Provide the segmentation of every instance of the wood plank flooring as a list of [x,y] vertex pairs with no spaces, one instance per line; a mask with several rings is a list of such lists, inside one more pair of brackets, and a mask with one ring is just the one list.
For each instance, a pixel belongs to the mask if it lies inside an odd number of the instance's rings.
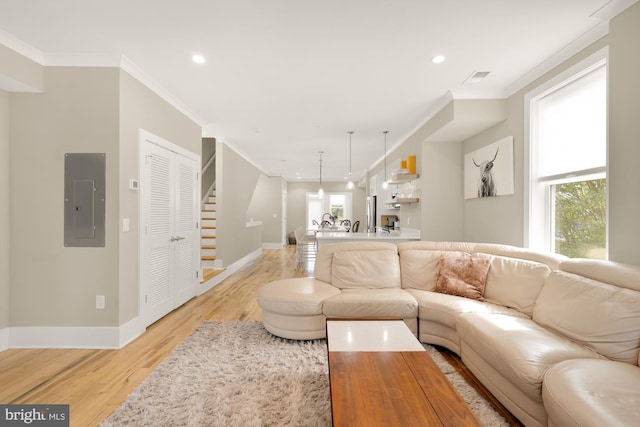
[[[229,277],[209,291],[191,300],[150,326],[144,334],[120,350],[10,349],[0,353],[0,403],[51,404],[70,404],[71,427],[97,426],[110,415],[177,345],[205,320],[231,321],[236,320],[250,321],[261,320],[262,312],[257,303],[257,291],[262,284],[281,278],[313,276],[313,259],[298,265],[295,260],[295,245],[290,245],[282,250],[276,249],[264,250],[262,256]],[[469,382],[487,397],[491,396],[472,376],[455,355],[443,349],[443,354]],[[493,399],[494,407],[514,425],[522,425]]]

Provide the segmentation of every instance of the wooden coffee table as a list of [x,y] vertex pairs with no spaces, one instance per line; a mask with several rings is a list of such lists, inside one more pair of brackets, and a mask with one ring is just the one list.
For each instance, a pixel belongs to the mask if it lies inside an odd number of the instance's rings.
[[333,426],[483,426],[476,416],[434,362],[421,344],[414,336],[402,320],[373,320],[327,319],[328,358]]

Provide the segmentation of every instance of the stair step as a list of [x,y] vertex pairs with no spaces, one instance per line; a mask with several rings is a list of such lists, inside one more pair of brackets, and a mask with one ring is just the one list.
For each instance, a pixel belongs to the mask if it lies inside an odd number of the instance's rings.
[[214,225],[204,225],[200,228],[205,229],[216,229],[216,226]]
[[216,249],[216,245],[201,245],[201,249],[204,250],[214,250]]
[[202,256],[201,259],[203,261],[213,261],[217,258],[214,256],[210,256],[204,255],[206,256]]
[[218,269],[212,268],[204,268],[203,271],[203,277],[201,283],[206,281],[214,277],[219,274],[223,273],[226,269],[222,268]]
[[201,237],[201,239],[214,239],[217,237],[214,235],[203,235],[199,237]]
[[217,210],[213,209],[202,209],[202,212],[217,212]]

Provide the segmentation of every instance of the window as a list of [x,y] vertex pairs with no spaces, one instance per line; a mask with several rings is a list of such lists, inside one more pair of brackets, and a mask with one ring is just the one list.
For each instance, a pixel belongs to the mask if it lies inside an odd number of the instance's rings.
[[530,247],[554,252],[573,257],[606,259],[607,229],[606,185],[607,133],[607,81],[606,50],[595,55],[541,88],[526,96],[526,102],[529,132],[527,165],[529,178],[528,195],[525,199],[528,203],[525,242]]
[[346,219],[352,220],[352,197],[351,193],[325,193],[322,199],[318,198],[317,193],[307,193],[307,228],[313,228],[313,219],[320,223],[324,214],[328,213],[332,216],[336,217],[336,222]]

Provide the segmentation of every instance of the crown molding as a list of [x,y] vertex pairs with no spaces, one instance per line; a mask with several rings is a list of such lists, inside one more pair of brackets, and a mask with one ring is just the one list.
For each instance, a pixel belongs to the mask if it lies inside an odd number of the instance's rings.
[[589,16],[591,17],[607,21],[613,18],[624,11],[631,6],[638,2],[638,0],[612,0],[606,4]]
[[609,21],[603,21],[566,46],[526,73],[506,88],[505,92],[506,98],[511,96],[553,69],[569,59],[600,39],[609,34]]
[[45,56],[43,52],[28,44],[8,33],[0,29],[0,43],[8,48],[21,55],[41,65],[44,65],[44,60]]

